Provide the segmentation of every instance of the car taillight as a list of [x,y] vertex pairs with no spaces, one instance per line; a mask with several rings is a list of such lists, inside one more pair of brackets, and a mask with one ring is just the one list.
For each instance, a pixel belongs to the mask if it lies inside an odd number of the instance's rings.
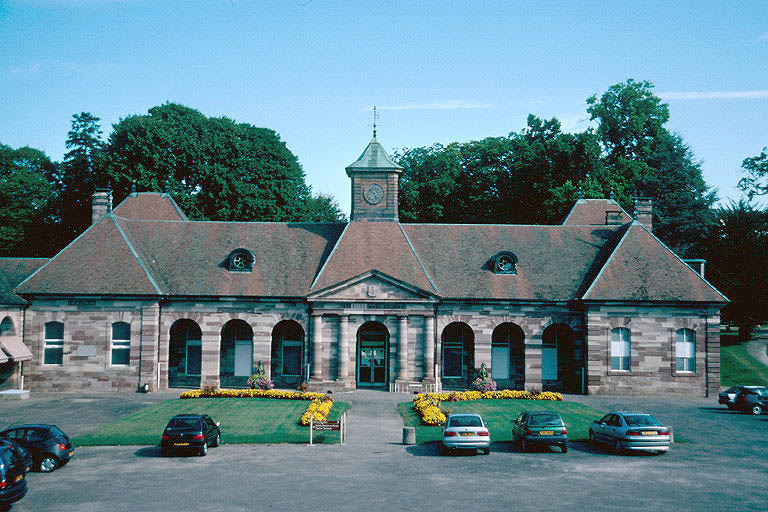
[[476,433],[478,436],[482,436],[484,437],[489,436],[489,432],[487,431],[480,431]]
[[444,437],[451,437],[456,436],[456,432],[451,431],[447,431],[443,433]]
[[7,484],[5,480],[0,480],[0,489],[5,488]]
[[193,439],[197,440],[201,440],[205,438],[206,437],[202,434],[198,434],[194,436]]
[[665,436],[669,436],[670,435],[669,431],[661,431],[660,430],[659,435]]
[[67,447],[66,444],[62,443],[58,443],[57,446],[60,450],[64,450],[68,448]]
[[562,436],[563,435],[567,434],[567,429],[563,428],[562,432]]
[[526,434],[524,435],[532,435],[533,433],[530,429],[526,429],[524,433]]
[[162,436],[162,440],[170,440],[170,436],[166,434],[163,434]]
[[642,435],[641,432],[634,431],[630,431],[625,435],[632,436],[638,436]]

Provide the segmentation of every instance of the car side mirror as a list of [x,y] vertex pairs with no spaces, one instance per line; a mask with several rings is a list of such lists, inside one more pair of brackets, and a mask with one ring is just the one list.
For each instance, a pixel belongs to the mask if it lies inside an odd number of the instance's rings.
[[605,426],[605,422],[601,421],[598,423],[600,426]]
[[222,422],[218,421],[215,423],[218,428],[221,424],[221,423]]

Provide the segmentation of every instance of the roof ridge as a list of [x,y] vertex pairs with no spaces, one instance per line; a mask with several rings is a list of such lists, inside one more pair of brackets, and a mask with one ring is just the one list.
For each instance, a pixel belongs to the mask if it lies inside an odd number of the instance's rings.
[[331,260],[336,250],[339,246],[351,222],[345,224],[345,226],[342,232],[336,241],[333,248],[328,255],[326,259],[314,279],[309,288],[309,291],[311,291],[317,283],[326,267]]
[[628,226],[615,246],[611,251],[609,255],[603,263],[599,271],[586,291],[581,295],[580,299],[585,300],[587,296],[600,279],[604,271],[615,255],[618,252],[619,248],[628,236],[632,223],[628,223],[623,226]]
[[124,230],[115,217],[111,215],[107,215],[116,226],[119,233],[128,247],[129,249],[136,259],[140,267],[145,274],[147,278],[158,293],[162,295],[163,293],[160,289],[156,281],[149,271],[146,264],[142,260],[140,256],[129,239]]
[[416,250],[401,223],[397,223],[409,246],[413,252],[416,259],[427,279],[430,284],[435,292],[436,293],[440,293],[434,282],[430,274],[424,265]]

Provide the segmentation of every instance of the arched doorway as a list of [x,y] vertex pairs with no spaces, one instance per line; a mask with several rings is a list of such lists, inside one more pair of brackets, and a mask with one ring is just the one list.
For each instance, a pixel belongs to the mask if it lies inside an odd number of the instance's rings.
[[276,324],[272,332],[271,357],[271,373],[273,381],[278,387],[294,387],[302,381],[302,373],[304,366],[304,353],[305,335],[304,330],[298,322],[291,320],[285,320]]
[[505,322],[497,326],[492,333],[491,374],[492,378],[497,381],[498,388],[524,389],[525,381],[524,334],[520,325],[509,322]]
[[444,328],[441,338],[441,381],[444,388],[467,388],[474,369],[474,333],[468,324],[461,322],[452,322]]
[[182,319],[173,323],[170,329],[170,333],[168,379],[169,387],[200,387],[201,373],[202,355],[201,344],[202,337],[201,330],[198,324],[192,320]]
[[0,324],[0,336],[10,336],[15,335],[15,330],[14,325],[12,320],[9,316],[5,316]]
[[386,327],[378,322],[365,322],[357,331],[357,387],[375,387],[386,386],[389,382],[389,333]]
[[560,391],[574,393],[580,390],[581,365],[574,359],[574,332],[567,324],[552,324],[545,329],[542,336],[542,387],[547,390]]
[[221,331],[220,354],[220,387],[246,387],[248,378],[253,374],[253,332],[249,324],[242,320],[231,320],[224,325]]

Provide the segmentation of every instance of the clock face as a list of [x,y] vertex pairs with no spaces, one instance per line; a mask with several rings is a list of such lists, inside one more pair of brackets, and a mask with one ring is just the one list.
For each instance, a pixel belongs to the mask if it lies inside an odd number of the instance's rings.
[[383,200],[385,192],[382,186],[378,184],[372,184],[367,187],[364,191],[363,195],[365,200],[369,203],[373,205],[380,203]]

